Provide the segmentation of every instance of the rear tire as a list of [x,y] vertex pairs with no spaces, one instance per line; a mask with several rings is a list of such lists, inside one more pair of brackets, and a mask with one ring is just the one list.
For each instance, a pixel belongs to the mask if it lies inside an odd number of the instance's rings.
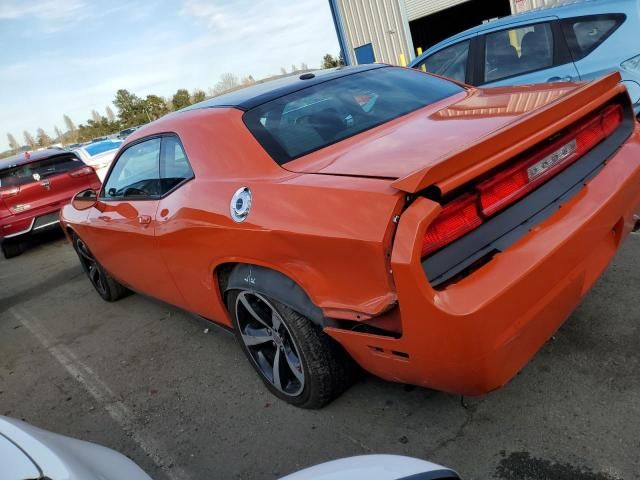
[[6,259],[10,259],[18,256],[22,254],[25,250],[25,243],[16,241],[10,241],[8,240],[3,242],[1,248],[3,254]]
[[93,256],[85,243],[73,232],[71,236],[74,249],[78,256],[83,269],[97,292],[105,301],[112,302],[116,301],[130,293],[129,290],[110,276]]
[[[354,363],[342,347],[308,319],[292,309],[269,297],[249,290],[235,290],[228,293],[227,305],[233,320],[236,336],[246,356],[269,390],[277,397],[295,406],[308,409],[318,409],[329,403],[343,392],[352,384],[356,371]],[[279,373],[275,375],[276,367]]]

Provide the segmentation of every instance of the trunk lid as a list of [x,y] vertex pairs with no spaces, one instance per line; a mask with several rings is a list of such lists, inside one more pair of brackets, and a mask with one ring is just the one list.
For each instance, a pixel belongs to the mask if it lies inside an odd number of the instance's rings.
[[[579,105],[583,105],[614,87],[619,81],[619,75],[613,74],[603,79],[589,84],[547,84],[487,89],[474,89],[448,98],[376,128],[290,162],[283,166],[289,170],[301,173],[309,173],[387,178],[395,180],[393,187],[412,193],[480,164],[489,157],[493,163],[495,153],[507,149],[510,157],[514,155],[513,147],[534,137],[554,122],[561,122]],[[573,97],[573,102],[561,101]]]

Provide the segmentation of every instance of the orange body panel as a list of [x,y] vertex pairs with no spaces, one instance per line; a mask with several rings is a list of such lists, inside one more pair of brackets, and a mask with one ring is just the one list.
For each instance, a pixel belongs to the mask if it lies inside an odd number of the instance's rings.
[[[413,192],[433,181],[445,192],[535,144],[550,130],[564,127],[574,118],[561,112],[573,112],[576,118],[625,90],[610,79],[585,86],[564,84],[480,90],[472,89],[280,166],[273,161],[243,124],[241,111],[231,108],[201,109],[170,115],[141,129],[127,139],[127,144],[148,135],[170,132],[179,135],[196,177],[163,199],[151,201],[103,202],[84,212],[66,206],[61,214],[64,224],[82,237],[109,273],[133,289],[161,299],[228,326],[232,325],[215,274],[220,265],[242,263],[259,265],[281,272],[295,281],[328,318],[362,322],[401,333],[400,338],[362,333],[349,329],[324,327],[366,369],[382,378],[467,394],[481,394],[505,384],[558,328],[584,296],[616,252],[640,208],[640,130],[636,125],[635,132],[597,175],[560,210],[477,271],[442,290],[433,290],[422,269],[420,251],[425,230],[442,209],[439,204],[420,196],[408,205],[405,191]],[[253,199],[248,220],[238,224],[229,217],[229,202],[235,190],[244,186],[251,188]],[[517,123],[523,129],[516,142],[506,145],[507,129]],[[142,226],[140,216],[150,216],[152,221]]]

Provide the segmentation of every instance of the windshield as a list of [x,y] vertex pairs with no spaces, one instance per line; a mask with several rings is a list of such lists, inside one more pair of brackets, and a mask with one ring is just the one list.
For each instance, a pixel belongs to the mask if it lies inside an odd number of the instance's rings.
[[352,136],[460,92],[464,89],[454,83],[413,70],[394,68],[382,68],[358,73],[321,83],[266,103],[248,111],[243,117],[246,125],[267,152],[280,164]]
[[93,156],[112,150],[118,149],[123,142],[116,140],[110,140],[108,141],[103,141],[91,144],[85,147],[84,148],[88,155]]

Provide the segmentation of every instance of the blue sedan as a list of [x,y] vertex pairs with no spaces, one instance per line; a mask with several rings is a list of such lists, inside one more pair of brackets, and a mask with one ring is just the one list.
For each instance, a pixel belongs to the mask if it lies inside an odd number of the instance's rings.
[[489,22],[451,37],[430,48],[412,62],[410,66],[454,79],[475,86],[498,86],[549,82],[591,80],[613,71],[619,71],[631,97],[636,114],[640,114],[640,42],[638,36],[640,29],[640,0],[587,0],[543,9],[539,9]]

